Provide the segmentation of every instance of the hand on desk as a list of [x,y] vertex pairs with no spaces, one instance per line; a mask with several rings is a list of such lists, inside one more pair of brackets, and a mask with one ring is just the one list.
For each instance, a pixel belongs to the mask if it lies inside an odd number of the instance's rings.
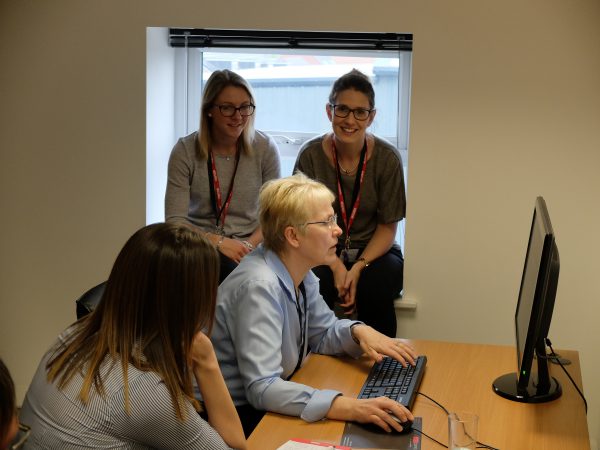
[[363,324],[353,326],[352,331],[353,336],[358,340],[363,351],[371,358],[378,362],[382,360],[384,356],[389,356],[399,361],[404,365],[409,364],[414,365],[417,354],[413,348],[404,342],[398,339],[394,339],[384,335],[371,327]]
[[389,433],[393,429],[398,432],[403,431],[402,427],[399,422],[392,417],[392,414],[402,422],[413,421],[414,417],[411,412],[399,403],[386,397],[381,397],[370,399],[359,399],[343,396],[338,396],[334,400],[326,416],[327,418],[348,421],[352,421],[366,424],[371,423],[380,427]]

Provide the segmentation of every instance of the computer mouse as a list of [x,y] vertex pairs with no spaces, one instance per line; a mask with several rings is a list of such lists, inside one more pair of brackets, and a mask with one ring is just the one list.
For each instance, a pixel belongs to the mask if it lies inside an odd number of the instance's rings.
[[392,432],[394,432],[402,434],[408,433],[412,428],[413,421],[407,420],[403,422],[397,417],[393,414],[390,414],[391,417],[402,426],[402,430],[403,431],[399,432],[392,428]]

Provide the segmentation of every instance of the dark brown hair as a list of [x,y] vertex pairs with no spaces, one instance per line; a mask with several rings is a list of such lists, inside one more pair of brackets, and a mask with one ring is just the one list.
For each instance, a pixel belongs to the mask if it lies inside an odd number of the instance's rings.
[[375,94],[374,89],[368,77],[357,69],[352,69],[351,71],[343,75],[336,80],[333,85],[329,97],[329,103],[335,106],[337,95],[342,91],[352,89],[365,94],[369,102],[371,110],[375,107]]
[[154,371],[161,377],[170,393],[178,417],[184,419],[183,401],[187,397],[199,411],[199,404],[193,399],[192,366],[189,356],[194,336],[200,329],[210,334],[214,318],[216,295],[218,284],[218,256],[214,247],[205,237],[185,224],[160,223],[143,227],[129,239],[117,257],[109,277],[102,299],[94,312],[77,322],[66,343],[57,346],[47,365],[49,382],[58,382],[59,388],[63,388],[73,376],[83,370],[84,382],[78,397],[86,404],[92,385],[99,394],[105,393],[99,369],[105,357],[109,357],[122,365],[124,379],[125,407],[129,413],[128,364],[142,370]]
[[0,361],[0,442],[3,440],[8,431],[16,412],[15,390],[13,381],[9,372],[1,358]]

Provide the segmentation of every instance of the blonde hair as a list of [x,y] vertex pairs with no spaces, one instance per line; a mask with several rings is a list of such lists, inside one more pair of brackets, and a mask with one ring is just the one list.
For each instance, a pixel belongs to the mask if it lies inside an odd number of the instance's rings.
[[334,199],[334,194],[323,184],[308,177],[299,171],[295,175],[285,178],[272,180],[264,184],[259,195],[259,218],[264,241],[264,246],[278,254],[282,253],[285,248],[285,240],[284,232],[287,226],[296,226],[304,233],[305,224],[310,218],[312,212],[311,207],[320,201],[325,201],[331,204]]
[[[232,86],[244,89],[247,93],[252,104],[255,105],[255,101],[251,86],[244,78],[232,71],[226,69],[214,71],[207,81],[204,88],[201,104],[199,129],[198,136],[198,151],[201,159],[207,159],[209,150],[213,142],[212,129],[211,124],[212,120],[209,114],[210,110],[219,94],[228,86]],[[246,154],[251,154],[255,131],[254,127],[255,115],[248,116],[247,122],[238,141],[237,145],[239,150]]]
[[93,312],[76,323],[66,342],[57,344],[47,365],[48,380],[63,389],[74,376],[81,373],[84,379],[79,398],[84,404],[88,402],[92,388],[102,396],[105,392],[100,370],[104,358],[110,358],[122,366],[126,410],[129,414],[128,364],[132,364],[137,369],[157,372],[169,392],[178,418],[185,419],[184,400],[189,400],[198,411],[200,407],[194,397],[192,379],[191,347],[196,333],[202,329],[210,334],[214,319],[219,266],[217,250],[205,237],[187,225],[172,223],[158,223],[141,228],[127,242],[117,257],[107,282],[101,301]]

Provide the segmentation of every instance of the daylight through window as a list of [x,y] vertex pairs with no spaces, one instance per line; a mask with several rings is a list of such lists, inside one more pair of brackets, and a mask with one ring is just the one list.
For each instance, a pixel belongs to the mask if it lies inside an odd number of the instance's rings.
[[[358,49],[322,48],[289,48],[269,48],[267,43],[244,48],[220,43],[218,47],[187,45],[187,35],[182,47],[171,47],[164,51],[172,53],[173,69],[173,142],[162,150],[166,154],[153,160],[164,161],[178,137],[186,135],[198,129],[200,104],[203,85],[214,70],[229,69],[239,73],[252,85],[256,99],[255,126],[275,138],[281,152],[282,176],[290,175],[299,149],[303,142],[313,136],[329,131],[331,127],[325,109],[330,89],[335,79],[354,68],[359,69],[371,78],[376,94],[377,115],[370,130],[393,143],[401,152],[407,181],[411,59],[410,48],[390,50]],[[398,228],[397,241],[404,247],[404,220]],[[166,164],[159,180],[152,180],[154,188],[166,175]],[[148,71],[153,58],[149,42],[148,55]],[[148,204],[148,211],[161,211],[161,206],[153,207]],[[146,217],[150,221],[163,220],[165,217]],[[339,33],[335,33],[336,43],[343,42]],[[318,33],[324,43],[328,33]],[[162,197],[154,200],[162,205],[165,190]],[[348,33],[348,41],[355,35]]]

